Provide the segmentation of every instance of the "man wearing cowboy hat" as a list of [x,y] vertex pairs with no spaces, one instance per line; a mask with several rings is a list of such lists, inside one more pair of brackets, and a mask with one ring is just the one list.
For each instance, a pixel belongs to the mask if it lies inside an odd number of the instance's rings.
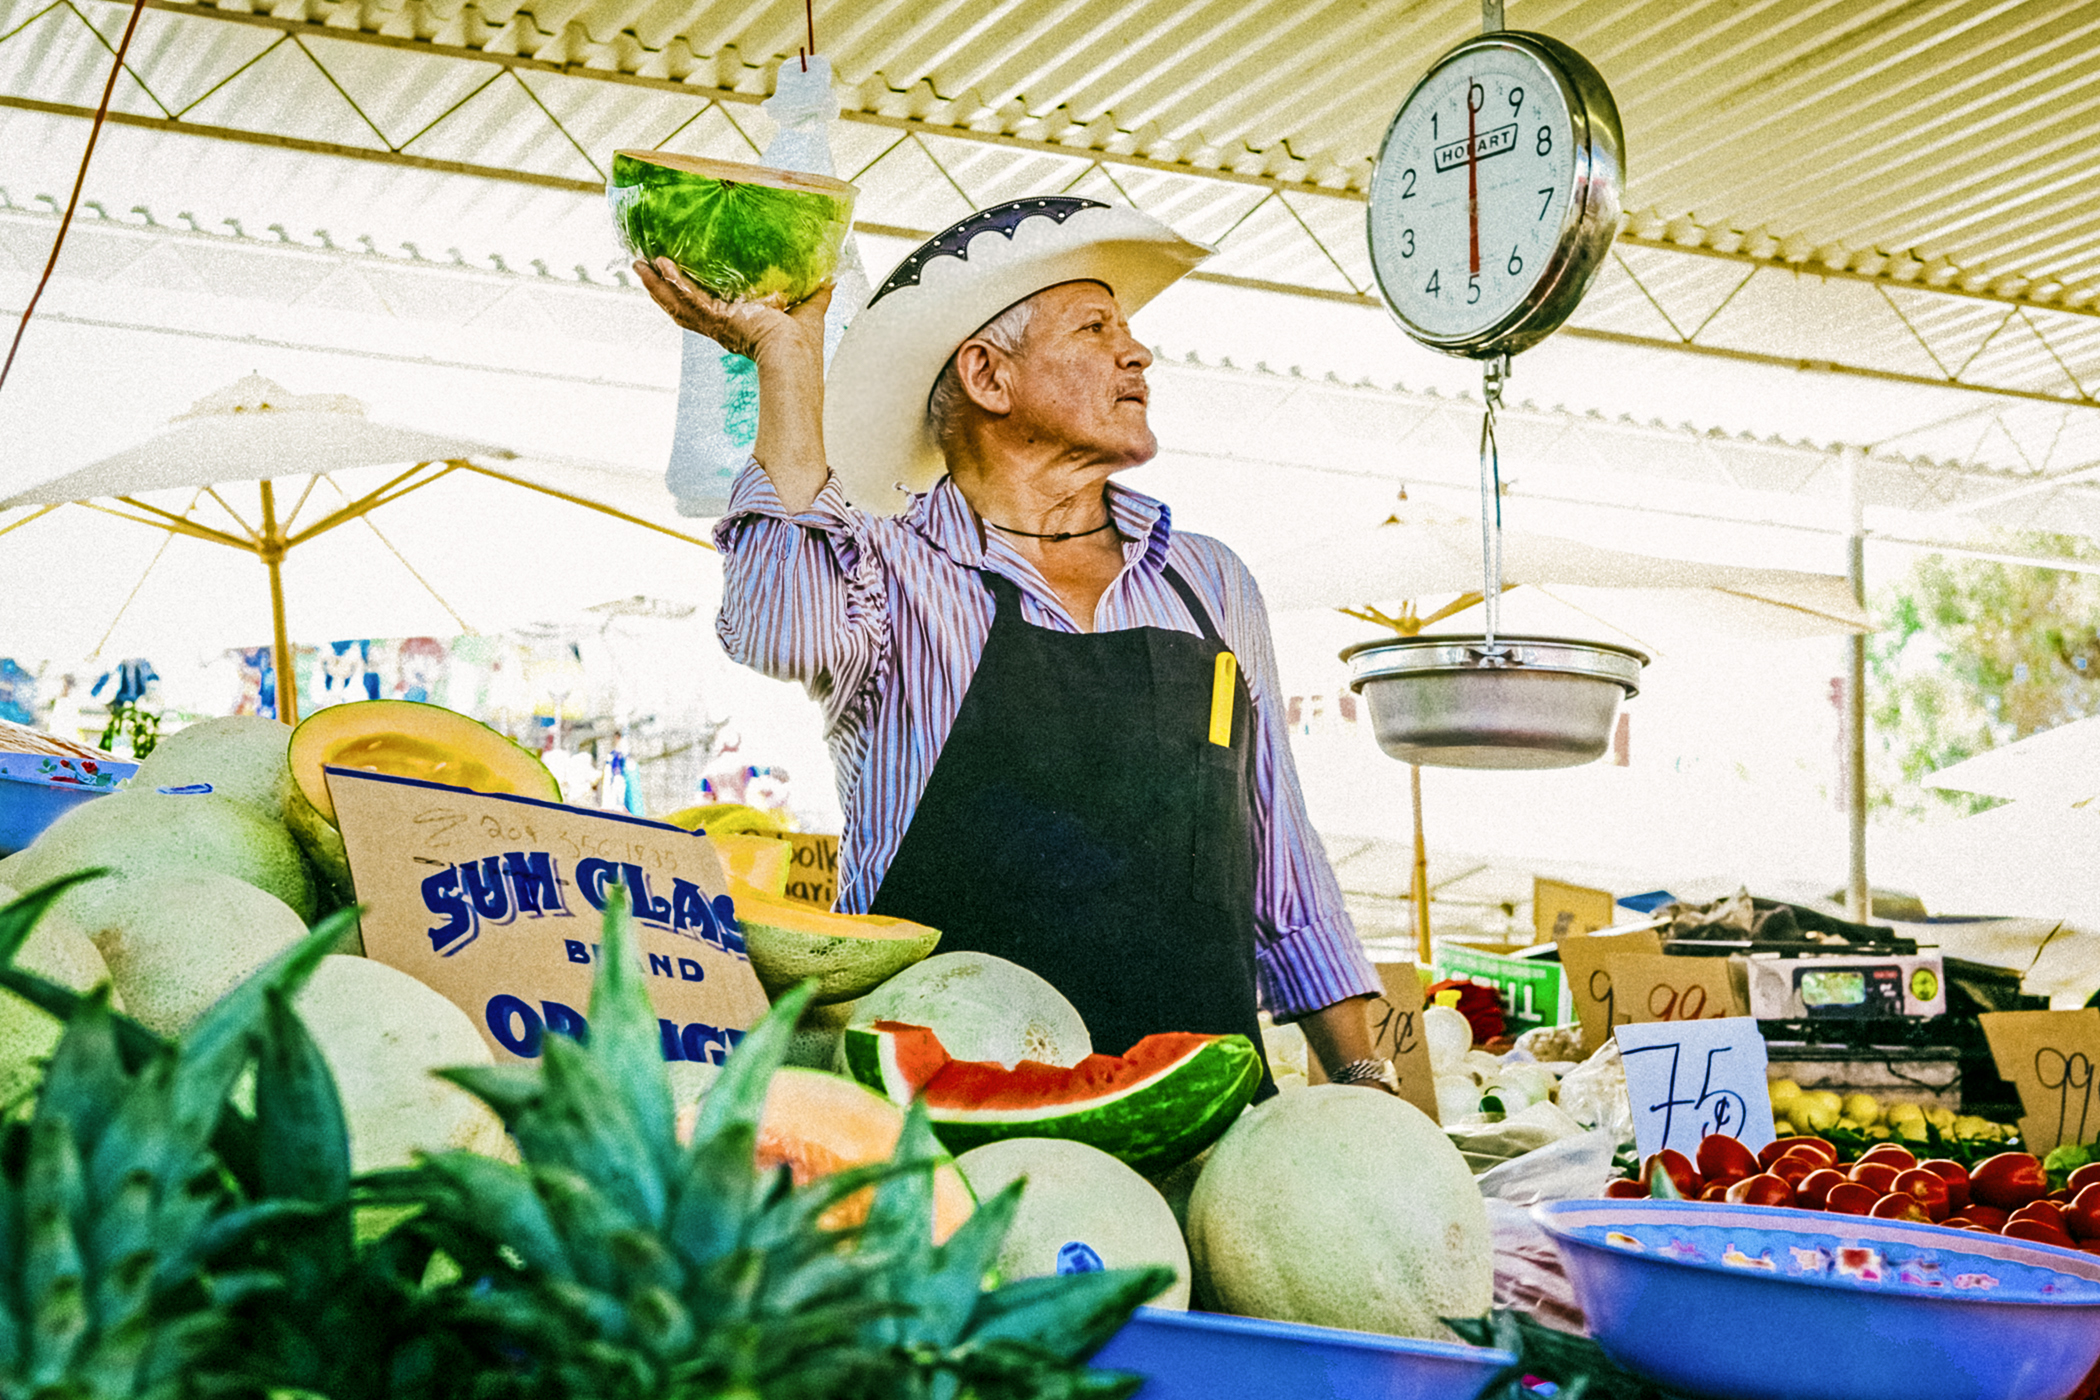
[[716,301],[669,265],[636,267],[652,296],[681,324],[757,361],[762,401],[754,453],[715,532],[726,574],[718,631],[732,657],[771,676],[799,680],[824,704],[845,813],[837,907],[906,917],[943,930],[941,950],[996,953],[1042,974],[1081,1011],[1098,1051],[1119,1055],[1149,1032],[1242,1033],[1261,1046],[1256,1007],[1303,1026],[1331,1079],[1392,1085],[1391,1065],[1372,1059],[1364,1001],[1378,990],[1304,807],[1285,733],[1266,609],[1243,563],[1218,541],[1173,531],[1167,507],[1111,479],[1155,456],[1144,372],[1152,358],[1125,320],[1209,253],[1142,214],[1075,198],[1032,198],[974,214],[907,257],[844,332],[826,380],[822,355],[826,290],[796,308]]

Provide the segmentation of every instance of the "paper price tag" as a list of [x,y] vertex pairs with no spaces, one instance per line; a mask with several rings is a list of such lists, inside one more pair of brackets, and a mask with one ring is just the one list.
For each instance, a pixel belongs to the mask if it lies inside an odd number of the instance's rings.
[[1620,954],[1608,959],[1615,1013],[1631,1023],[1693,1021],[1746,1016],[1748,1011],[1745,980],[1739,961],[1731,958],[1681,957],[1664,955]]
[[1693,1158],[1703,1137],[1717,1133],[1735,1137],[1754,1152],[1769,1144],[1776,1136],[1769,1100],[1765,1043],[1754,1018],[1735,1017],[1713,1020],[1626,1024],[1615,1031],[1626,1073],[1638,1151],[1644,1158],[1667,1147]]
[[1557,944],[1563,974],[1582,1028],[1585,1055],[1595,1052],[1618,1026],[1630,1022],[1635,1018],[1618,1008],[1610,964],[1613,959],[1630,956],[1661,957],[1660,933],[1651,928],[1622,934],[1565,936]]
[[1550,942],[1607,928],[1616,922],[1616,904],[1610,893],[1535,876],[1533,905],[1535,942]]
[[618,814],[331,767],[328,780],[363,913],[361,925],[367,955],[418,978],[464,1010],[500,1061],[536,1059],[547,1032],[584,1035],[605,904],[624,890],[650,999],[659,1019],[666,1059],[720,1063],[769,1005],[752,969],[712,841],[673,826]]
[[[1368,1004],[1368,1013],[1373,1040],[1372,1057],[1392,1059],[1399,1079],[1400,1096],[1436,1121],[1437,1115],[1433,1070],[1420,1024],[1423,1007],[1422,985],[1414,963],[1375,963],[1385,992]],[[1327,1082],[1317,1055],[1309,1057],[1309,1083]]]
[[2096,1102],[2095,1066],[2100,1063],[2100,1008],[1986,1013],[1979,1017],[2000,1075],[2016,1086],[2024,1110],[2019,1129],[2027,1150],[2040,1156],[2062,1144],[2083,1145],[2100,1136],[2100,1102]]

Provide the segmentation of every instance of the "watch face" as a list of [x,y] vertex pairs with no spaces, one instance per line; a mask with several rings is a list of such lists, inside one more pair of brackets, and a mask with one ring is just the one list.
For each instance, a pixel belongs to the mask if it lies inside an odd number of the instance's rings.
[[1372,179],[1369,224],[1374,269],[1386,301],[1412,332],[1429,341],[1456,340],[1499,328],[1522,311],[1572,223],[1569,204],[1577,196],[1578,131],[1562,81],[1539,58],[1521,48],[1489,42],[1454,53],[1421,82],[1393,122]]

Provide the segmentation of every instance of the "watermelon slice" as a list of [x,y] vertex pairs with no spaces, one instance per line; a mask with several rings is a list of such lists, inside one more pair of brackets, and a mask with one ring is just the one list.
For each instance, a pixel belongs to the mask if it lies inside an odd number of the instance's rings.
[[991,1142],[1017,1137],[1064,1138],[1084,1143],[1114,1155],[1141,1173],[1157,1174],[1182,1164],[1220,1137],[1249,1103],[1262,1076],[1259,1056],[1246,1036],[1176,1033],[1148,1035],[1122,1057],[1092,1054],[1068,1069],[1025,1059],[1010,1070],[998,1063],[956,1060],[949,1056],[932,1029],[880,1020],[870,1027],[850,1027],[844,1034],[844,1057],[853,1076],[902,1106],[923,1097],[936,1134],[947,1149],[958,1154]]

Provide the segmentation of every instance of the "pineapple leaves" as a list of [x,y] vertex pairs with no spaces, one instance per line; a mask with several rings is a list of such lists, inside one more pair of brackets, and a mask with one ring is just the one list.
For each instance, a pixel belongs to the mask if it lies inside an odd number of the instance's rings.
[[106,868],[96,867],[67,875],[21,894],[15,900],[0,908],[0,963],[10,964],[41,918],[71,887],[109,874]]
[[589,1020],[594,1054],[643,1147],[655,1156],[654,1169],[658,1182],[666,1179],[677,1169],[672,1100],[657,1019],[647,991],[624,890],[618,890],[608,903],[604,917],[601,963],[589,1001]]
[[328,1208],[325,1217],[311,1222],[316,1265],[330,1274],[348,1268],[353,1245],[348,1203],[351,1163],[349,1137],[339,1094],[322,1052],[292,1008],[289,993],[280,985],[266,991],[263,1032],[256,1065],[255,1115],[258,1168],[262,1192],[273,1201],[299,1202]]

